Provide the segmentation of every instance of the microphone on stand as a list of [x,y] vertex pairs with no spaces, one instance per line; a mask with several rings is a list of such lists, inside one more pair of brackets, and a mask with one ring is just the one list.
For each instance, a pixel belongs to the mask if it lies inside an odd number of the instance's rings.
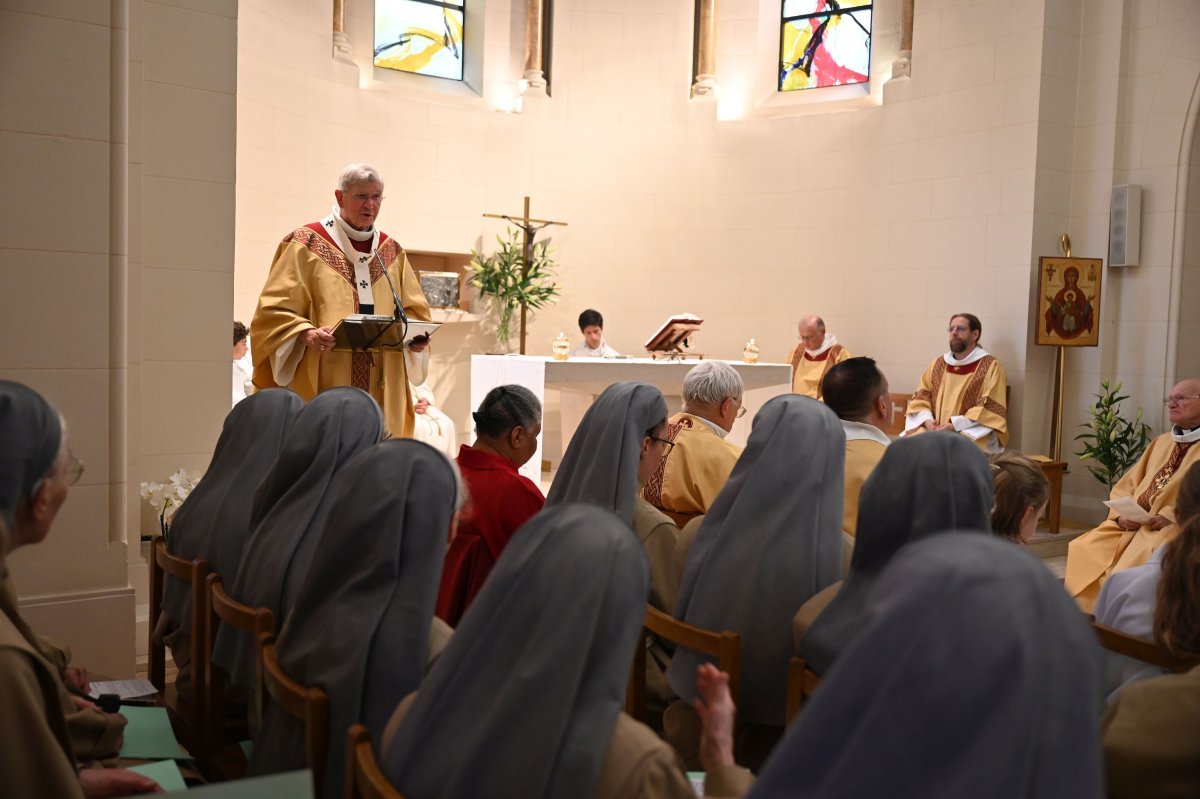
[[404,323],[406,333],[408,321],[401,302],[387,269],[376,249],[374,256],[380,266],[391,291],[394,301],[395,308],[393,318]]

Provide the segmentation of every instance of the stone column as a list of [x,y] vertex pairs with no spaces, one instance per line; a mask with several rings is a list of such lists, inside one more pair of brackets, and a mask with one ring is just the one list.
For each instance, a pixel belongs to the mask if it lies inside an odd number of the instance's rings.
[[901,16],[900,45],[897,56],[892,65],[892,78],[911,77],[911,69],[912,44],[913,36],[914,0],[901,0]]
[[714,97],[717,86],[715,63],[716,35],[716,0],[697,0],[695,13],[697,18],[695,47],[696,51],[696,74],[691,90],[691,97]]
[[333,43],[335,56],[349,56],[351,52],[350,44],[346,30],[346,15],[345,0],[333,0]]
[[544,72],[543,55],[543,48],[544,0],[526,0],[526,16],[524,70],[523,79],[528,82],[529,88],[537,90],[545,90],[547,83]]

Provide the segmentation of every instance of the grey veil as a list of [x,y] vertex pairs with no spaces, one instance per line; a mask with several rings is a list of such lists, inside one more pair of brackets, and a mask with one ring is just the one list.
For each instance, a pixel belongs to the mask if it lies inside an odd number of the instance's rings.
[[39,393],[25,385],[11,381],[0,380],[0,519],[7,528],[12,528],[15,511],[22,501],[30,498],[36,484],[50,469],[58,455],[62,441],[62,431],[58,414]]
[[865,483],[861,493],[855,547],[848,576],[837,594],[811,625],[802,643],[802,653],[810,669],[823,675],[860,630],[868,594],[887,562],[907,543],[947,530],[990,531],[990,513],[995,499],[989,463],[980,449],[961,435],[947,432],[931,432],[893,442]]
[[570,502],[585,502],[612,510],[628,524],[632,524],[634,504],[638,489],[637,476],[641,445],[647,430],[667,417],[667,407],[660,390],[643,382],[626,382],[610,385],[591,405],[571,440],[546,500],[547,506]]
[[[265,389],[236,404],[227,416],[210,464],[202,479],[175,514],[168,539],[168,552],[188,559],[203,558],[215,572],[231,582],[238,569],[244,544],[252,528],[252,509],[257,487],[274,463],[290,428],[303,403],[299,396],[287,389]],[[163,610],[185,632],[191,629],[191,598],[189,586],[169,575],[164,588]]]
[[[786,702],[787,667],[792,654],[791,619],[802,604],[814,594],[836,581],[840,572],[845,444],[844,433],[836,416],[821,403],[800,395],[784,395],[770,400],[755,417],[746,448],[703,522],[688,554],[675,616],[695,626],[737,632],[742,638],[743,661],[739,720],[757,724],[783,725]],[[693,700],[696,668],[704,660],[698,653],[680,648],[666,673],[673,689],[686,701]]]
[[1092,799],[1103,795],[1099,718],[1102,704],[1100,650],[1087,622],[1052,574],[1032,555],[994,536],[950,534],[933,536],[904,548],[880,576],[863,617],[863,631],[842,655],[767,762],[750,797],[896,797],[900,799]]
[[[384,429],[382,413],[372,396],[356,388],[338,387],[320,393],[300,411],[274,466],[263,480],[254,499],[254,527],[245,544],[237,574],[224,576],[231,595],[244,604],[272,609],[277,628],[283,624],[305,576],[332,503],[331,483],[337,471],[353,456],[379,441]],[[213,660],[230,675],[231,684],[242,689],[254,685],[255,643],[249,635],[223,624],[217,636]]]
[[623,702],[648,590],[647,565],[639,542],[613,513],[583,503],[548,507],[530,520],[512,540],[422,687],[390,747],[380,755],[385,772],[405,795],[429,799],[513,797],[554,799],[591,796]]
[[[427,445],[410,439],[388,440],[359,454],[335,477],[333,510],[325,526],[303,589],[279,639],[281,667],[301,684],[322,686],[330,698],[330,737],[324,797],[340,796],[344,777],[345,733],[352,723],[364,722],[377,742],[398,702],[419,685],[425,667],[429,636],[449,527],[457,496],[457,483],[448,458]],[[251,757],[250,774],[261,774],[305,767],[304,726],[275,707],[270,707]]]

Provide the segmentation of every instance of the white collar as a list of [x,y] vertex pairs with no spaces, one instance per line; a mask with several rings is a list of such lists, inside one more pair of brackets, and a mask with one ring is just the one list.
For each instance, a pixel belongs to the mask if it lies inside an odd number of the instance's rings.
[[698,415],[684,411],[684,413],[693,418],[702,422],[707,426],[722,439],[726,438],[729,432],[712,421]]
[[342,217],[339,206],[335,203],[332,208],[332,216],[340,229],[350,238],[357,241],[367,241],[374,237],[376,230],[373,225],[365,231],[358,230],[349,225]]
[[990,354],[980,346],[976,345],[969,355],[961,359],[956,359],[952,352],[947,352],[942,356],[946,364],[952,366],[965,366],[979,361]]
[[887,446],[892,442],[885,433],[876,426],[860,422],[848,420],[841,420],[842,425],[847,441],[862,440],[870,440]]
[[837,344],[837,339],[832,333],[826,333],[822,345],[816,349],[811,349],[805,348],[805,352],[811,357],[815,357],[827,351],[833,346]]
[[1172,427],[1171,436],[1176,443],[1193,443],[1200,440],[1200,427],[1186,432],[1177,425]]

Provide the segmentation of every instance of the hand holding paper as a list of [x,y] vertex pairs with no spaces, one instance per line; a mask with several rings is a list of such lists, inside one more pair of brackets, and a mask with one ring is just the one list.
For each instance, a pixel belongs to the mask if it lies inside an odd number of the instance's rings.
[[1122,497],[1117,499],[1105,501],[1104,504],[1117,513],[1121,517],[1137,524],[1144,525],[1150,522],[1153,517],[1146,511],[1131,497]]

